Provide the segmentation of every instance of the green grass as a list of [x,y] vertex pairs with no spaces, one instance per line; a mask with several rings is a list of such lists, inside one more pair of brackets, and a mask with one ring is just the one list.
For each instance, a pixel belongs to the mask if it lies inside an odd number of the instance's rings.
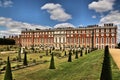
[[[37,65],[35,66],[22,69],[21,70],[13,71],[13,77],[17,80],[99,80],[101,72],[103,59],[103,52],[105,51],[101,50],[97,50],[99,51],[95,51],[87,55],[82,56],[84,57],[79,57],[79,59],[75,59],[75,56],[72,56],[72,60],[74,61],[70,62],[67,62],[67,56],[66,58],[58,59],[59,58],[55,57],[55,63],[56,69],[52,70],[48,69],[49,67],[50,62],[49,64],[49,62],[42,64]],[[112,59],[111,57],[111,62],[112,74],[113,80],[119,80],[120,78],[120,72],[117,67],[113,60]],[[31,57],[35,59],[38,58],[39,61],[38,54],[30,54],[28,55],[29,59]],[[42,58],[45,59],[46,59],[50,61],[50,56],[46,57]],[[4,74],[0,74],[0,79],[3,79]]]
[[[79,57],[79,59],[74,59],[72,63],[68,62],[67,63],[67,58],[61,59],[60,60],[56,58],[55,57],[56,63],[56,68],[58,69],[52,70],[48,69],[49,65],[49,63],[43,64],[45,65],[40,65],[38,70],[34,71],[31,70],[31,72],[27,72],[23,75],[19,75],[19,77],[16,73],[17,76],[15,76],[16,80],[99,80],[100,75],[101,73],[103,57],[103,51],[99,50],[97,51],[95,51],[90,54],[86,55],[82,56],[84,57]],[[117,80],[120,79],[120,72],[116,66],[116,65],[113,61],[112,59],[111,63],[112,71],[113,80]],[[59,64],[58,62],[61,60],[61,61]],[[74,58],[74,56],[72,57]]]
[[[64,62],[60,64],[57,65],[57,69],[55,70],[46,69],[40,70],[34,73],[28,74],[27,73],[26,78],[28,78],[28,80],[38,80],[36,79],[43,80],[99,80],[99,78],[101,71],[101,62],[103,58],[101,51],[97,51],[97,52],[98,53],[94,52],[93,53],[80,58],[78,60],[74,60],[74,61],[70,63],[68,62]],[[33,77],[30,77],[31,76]]]

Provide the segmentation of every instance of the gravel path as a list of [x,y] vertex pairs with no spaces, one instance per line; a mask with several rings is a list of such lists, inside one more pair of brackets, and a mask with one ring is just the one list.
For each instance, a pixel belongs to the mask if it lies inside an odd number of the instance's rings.
[[109,49],[110,53],[113,58],[113,59],[116,63],[120,71],[120,49]]

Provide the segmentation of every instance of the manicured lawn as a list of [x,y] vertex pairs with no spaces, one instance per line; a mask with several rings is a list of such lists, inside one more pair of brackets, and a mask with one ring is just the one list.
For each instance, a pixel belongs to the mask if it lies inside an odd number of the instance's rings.
[[[99,80],[100,75],[101,73],[103,58],[103,50],[97,50],[99,51],[95,51],[87,55],[82,56],[84,57],[79,57],[79,59],[75,59],[75,56],[72,56],[73,61],[71,62],[67,62],[67,57],[65,58],[59,58],[55,57],[55,61],[56,69],[52,70],[48,69],[49,67],[50,62],[49,64],[49,62],[26,68],[15,71],[13,71],[13,77],[17,80]],[[113,80],[117,80],[120,79],[120,72],[117,67],[113,60],[111,58],[111,62],[112,72]],[[28,55],[29,59],[31,57],[34,59],[40,60],[39,57],[36,57],[40,55],[36,55],[35,57],[35,54],[30,54]],[[50,56],[46,56],[42,58],[44,60],[45,59],[50,61]],[[5,74],[0,74],[0,79],[3,79],[4,75]]]
[[101,71],[101,65],[103,57],[102,51],[96,51],[98,52],[94,52],[88,55],[84,55],[84,56],[79,58],[78,60],[74,60],[74,61],[70,63],[66,61],[66,62],[61,63],[56,66],[58,68],[54,70],[47,69],[43,69],[30,74],[28,74],[26,75],[26,79],[31,80],[39,80],[37,79],[42,80],[99,80],[100,75]]

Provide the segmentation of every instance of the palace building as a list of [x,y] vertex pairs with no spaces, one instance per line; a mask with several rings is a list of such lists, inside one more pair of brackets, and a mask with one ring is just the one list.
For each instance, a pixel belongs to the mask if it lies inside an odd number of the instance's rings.
[[111,48],[115,48],[115,47],[117,43],[117,26],[112,23],[108,24],[104,24],[103,26],[95,25],[91,25],[91,26],[75,28],[71,27],[60,28],[46,29],[27,30],[22,31],[20,35],[19,36],[19,42],[18,40],[19,44],[20,44],[24,47],[29,47],[33,45],[36,46],[52,47],[54,46],[56,48],[60,48],[60,47],[64,48],[71,47],[88,47],[92,48],[92,47],[100,49],[103,49],[105,45],[107,45]]

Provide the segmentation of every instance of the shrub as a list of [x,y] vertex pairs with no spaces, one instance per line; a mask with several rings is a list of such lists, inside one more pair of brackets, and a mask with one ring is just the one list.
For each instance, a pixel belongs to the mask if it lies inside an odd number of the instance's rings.
[[13,58],[12,61],[17,61],[17,58]]
[[3,60],[1,57],[0,60]]
[[36,59],[33,59],[33,63],[36,63]]
[[43,56],[41,55],[38,57],[43,58]]
[[19,68],[20,68],[20,65],[17,64],[16,67]]
[[60,47],[60,52],[62,49],[62,47]]
[[4,64],[3,63],[1,60],[0,65],[0,66]]
[[0,70],[2,71],[6,70],[6,66],[5,66]]
[[61,53],[59,52],[54,52],[54,56],[61,57]]

